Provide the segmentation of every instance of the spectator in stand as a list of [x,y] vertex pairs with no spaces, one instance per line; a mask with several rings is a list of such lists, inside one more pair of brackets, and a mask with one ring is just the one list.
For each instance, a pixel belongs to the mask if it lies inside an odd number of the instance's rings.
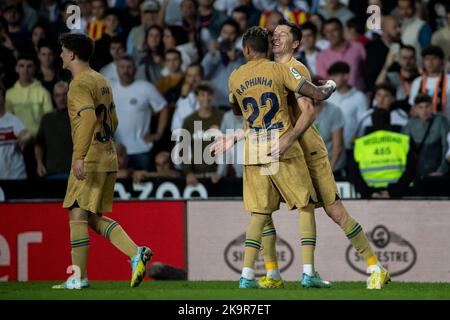
[[148,81],[155,85],[161,80],[164,61],[164,47],[162,41],[163,33],[163,29],[157,25],[153,25],[147,29],[146,38],[146,42],[144,46],[144,51],[138,55],[133,58],[138,66],[136,75],[136,79]]
[[61,70],[57,69],[56,62],[56,58],[55,49],[52,43],[45,39],[39,41],[38,49],[38,53],[39,67],[36,73],[36,79],[40,81],[43,87],[45,87],[49,92],[53,92],[54,85],[59,81],[62,80]]
[[349,160],[349,176],[357,192],[361,194],[362,198],[387,198],[403,196],[408,194],[408,188],[415,176],[415,166],[416,160],[411,140],[408,135],[403,134],[393,131],[390,125],[390,115],[388,111],[378,107],[371,115],[371,121],[373,125],[368,133],[362,137],[355,140],[355,147],[353,156]]
[[[183,159],[183,170],[186,177],[186,185],[196,185],[198,182],[198,178],[206,178],[214,176],[218,168],[216,164],[208,164],[203,156],[205,150],[214,138],[216,136],[221,134],[219,129],[223,118],[223,113],[213,106],[214,97],[214,88],[206,82],[201,82],[196,86],[195,93],[196,97],[199,103],[199,109],[185,119],[183,127],[189,134],[191,143],[188,154],[184,149],[184,155],[190,154],[188,159]],[[194,149],[196,145],[202,145],[202,149],[198,150]],[[197,155],[200,155],[201,163],[197,163],[199,159]],[[197,126],[199,121],[202,126]]]
[[261,11],[255,7],[252,0],[239,0],[239,2],[240,6],[244,7],[246,10],[248,14],[248,21],[249,27],[254,26],[258,26],[259,24],[259,20],[261,15]]
[[134,183],[140,183],[144,181],[149,178],[155,178],[159,177],[164,178],[177,178],[181,177],[181,173],[173,168],[171,161],[170,153],[166,151],[161,151],[156,155],[155,160],[155,171],[150,171],[140,170],[134,171],[132,175]]
[[41,83],[34,78],[36,70],[36,62],[33,56],[22,55],[17,58],[16,71],[18,75],[18,80],[13,87],[6,91],[6,109],[18,117],[34,137],[38,130],[39,124],[43,115],[53,109],[50,94],[41,84]]
[[33,47],[35,53],[38,54],[39,49],[38,45],[40,40],[49,38],[48,37],[48,33],[46,28],[43,24],[39,23],[33,27],[33,28],[31,32],[31,43]]
[[267,18],[265,20],[264,25],[263,27],[270,31],[272,34],[279,23],[280,19],[283,19],[283,14],[280,12],[276,10],[273,10],[266,14]]
[[109,53],[113,60],[113,61],[108,64],[101,69],[100,72],[109,82],[118,82],[119,78],[117,70],[117,62],[120,58],[126,51],[125,44],[121,37],[116,37],[111,39],[111,42],[109,48]]
[[7,5],[19,7],[23,14],[23,18],[21,22],[21,26],[28,31],[32,31],[31,30],[36,23],[38,23],[38,15],[35,8],[31,6],[34,5],[32,1],[18,0],[8,0],[6,1],[2,1],[2,3],[6,3]]
[[[212,183],[218,183],[222,177],[229,176],[241,178],[243,177],[243,156],[244,140],[240,140],[227,151],[223,157],[222,163],[218,162],[216,174],[211,177]],[[244,128],[244,121],[243,117],[238,116],[234,115],[233,110],[228,110],[224,115],[221,123],[220,130],[223,134],[227,134],[227,130],[238,130]]]
[[107,0],[90,0],[91,15],[87,20],[86,31],[87,35],[93,40],[96,41],[101,39],[106,30],[105,20],[105,14],[108,7],[106,1]]
[[307,22],[301,26],[302,34],[302,45],[300,51],[296,54],[296,58],[304,64],[313,75],[317,74],[316,73],[317,56],[321,50],[316,45],[317,36],[318,32],[317,28],[312,22]]
[[440,46],[443,50],[445,55],[445,59],[446,61],[450,61],[450,4],[447,4],[446,10],[447,12],[447,25],[436,31],[432,36],[431,44],[433,45]]
[[[164,25],[180,25],[182,20],[182,14],[180,9],[182,4],[183,0],[161,0],[163,1],[159,1],[161,5],[160,13],[162,17]],[[195,6],[194,8],[195,12],[197,10]]]
[[164,76],[158,83],[156,87],[161,94],[164,95],[168,92],[167,91],[176,86],[182,81],[184,77],[184,73],[181,68],[182,63],[182,59],[181,54],[177,49],[171,49],[167,50],[164,55],[164,60],[165,68],[169,71],[168,75]]
[[414,107],[416,111],[417,117],[410,118],[403,130],[404,134],[409,135],[414,145],[415,150],[418,155],[417,172],[418,177],[429,176],[440,176],[444,174],[448,171],[448,166],[446,158],[446,153],[448,149],[447,137],[449,130],[449,125],[447,119],[442,115],[433,112],[433,101],[431,97],[425,94],[419,94],[414,101]]
[[353,138],[357,128],[357,120],[367,109],[367,101],[365,95],[354,87],[349,84],[350,66],[344,62],[337,62],[328,69],[328,73],[331,79],[336,82],[337,86],[336,90],[327,101],[335,106],[340,108],[344,117],[344,146],[347,151],[351,151]]
[[[410,105],[414,105],[414,101],[418,94],[427,94],[432,97],[433,112],[439,112],[444,114],[450,120],[450,75],[446,74],[444,67],[444,54],[441,48],[437,46],[431,46],[422,51],[422,57],[424,68],[424,74],[413,81],[410,94],[409,101]],[[414,115],[414,107],[412,111]]]
[[69,116],[67,110],[67,101],[68,83],[61,81],[55,84],[53,90],[53,99],[55,103],[56,109],[46,114],[42,117],[36,139],[35,150],[35,156],[37,164],[37,174],[41,177],[47,177],[47,179],[67,179],[71,170],[72,156],[72,147],[71,130]]
[[325,6],[319,8],[318,13],[322,15],[326,21],[327,20],[332,18],[336,18],[339,19],[343,26],[345,23],[355,15],[344,5],[340,3],[340,0],[327,0],[324,2],[326,2]]
[[[194,89],[197,83],[202,80],[204,76],[203,69],[201,65],[197,63],[192,63],[186,71],[183,81],[180,81],[178,84],[167,91],[164,96],[168,102],[168,104],[171,108],[171,110],[174,110],[176,104],[179,99],[186,99],[189,95]],[[182,126],[182,120],[179,125]]]
[[396,95],[395,88],[389,84],[384,83],[376,86],[374,92],[374,99],[375,105],[364,113],[358,118],[357,129],[355,133],[355,137],[360,137],[367,134],[367,132],[373,125],[371,116],[376,109],[383,109],[389,111],[390,115],[390,127],[392,131],[401,132],[402,128],[407,124],[408,120],[408,115],[403,109],[399,108],[399,105],[396,101]]
[[243,50],[242,45],[242,37],[244,33],[249,27],[248,12],[245,6],[239,6],[234,9],[231,16],[234,21],[238,23],[239,27],[239,35],[237,39],[235,44],[236,48],[242,51]]
[[235,45],[239,32],[239,25],[233,20],[227,20],[222,26],[219,39],[212,42],[208,52],[204,57],[201,63],[205,72],[205,77],[213,88],[215,98],[214,105],[218,107],[229,108],[228,95],[228,79],[232,72],[244,63],[245,61],[242,51],[238,50]]
[[20,5],[12,6],[14,5],[8,5],[3,10],[3,17],[6,22],[6,28],[7,34],[11,41],[15,49],[19,52],[29,51],[31,49],[30,36],[28,31],[22,24],[24,17],[22,6]]
[[330,43],[325,37],[323,33],[323,28],[325,21],[323,17],[319,14],[314,14],[310,16],[309,22],[313,23],[316,27],[318,32],[317,33],[316,46],[321,50],[327,49],[330,45]]
[[[168,26],[164,28],[163,37],[164,50],[166,51],[169,49],[175,49],[179,51],[181,55],[182,63],[182,71],[185,71],[188,65],[198,60],[198,54],[196,46],[194,42],[190,42],[187,34],[183,27],[179,26]],[[162,75],[164,76],[168,74],[168,70],[163,68]]]
[[[398,0],[398,15],[400,19],[402,33],[401,40],[404,45],[411,45],[416,49],[416,53],[419,54],[424,49],[430,45],[432,35],[432,31],[430,26],[423,20],[419,16],[416,11],[416,0]],[[420,60],[420,56],[417,56],[419,62]]]
[[[190,115],[199,109],[199,104],[196,98],[194,90],[200,81],[202,81],[204,77],[203,69],[200,64],[193,64],[186,69],[186,74],[181,87],[181,93],[179,99],[177,100],[175,110],[172,118],[171,129],[172,133],[177,129],[182,128],[185,118]],[[178,136],[176,133],[174,141],[178,141]]]
[[31,135],[19,118],[6,111],[5,106],[5,89],[0,86],[0,180],[17,180],[26,179],[27,175],[23,156],[22,152],[31,138]]
[[349,84],[362,91],[364,87],[363,69],[366,53],[363,45],[359,43],[345,41],[342,22],[335,18],[331,18],[324,23],[324,32],[326,37],[330,42],[330,47],[320,52],[317,58],[317,74],[322,77],[327,78],[330,76],[327,72],[331,65],[338,61],[346,62],[350,67]]
[[198,15],[199,23],[200,27],[199,28],[200,40],[203,48],[209,48],[212,40],[217,39],[219,36],[222,24],[227,20],[228,16],[224,13],[216,10],[213,5],[214,5],[215,0],[198,0],[199,5],[198,9],[199,17]]
[[104,20],[105,30],[101,38],[95,41],[94,51],[92,56],[90,60],[90,66],[95,70],[100,70],[109,63],[114,60],[110,54],[110,47],[112,40],[118,41],[122,42],[122,45],[125,49],[125,42],[126,36],[123,32],[120,22],[119,17],[119,12],[115,9],[107,9],[105,12],[105,16]]
[[277,11],[281,13],[286,20],[296,24],[301,25],[308,21],[308,16],[307,12],[303,10],[296,6],[293,0],[276,0],[273,5],[268,7],[261,15],[259,25],[262,27],[267,27],[268,23],[268,19],[272,11]]
[[398,54],[398,64],[393,64],[393,55],[389,54],[383,67],[376,81],[376,85],[386,82],[392,84],[396,90],[396,100],[400,102],[404,110],[409,113],[410,109],[410,105],[408,101],[410,95],[412,82],[420,75],[417,68],[415,48],[411,46],[402,46]]
[[192,60],[198,60],[198,54],[202,52],[201,45],[198,32],[199,27],[198,23],[198,2],[195,0],[182,0],[179,6],[181,13],[181,21],[177,24],[182,26],[187,34],[189,42],[195,44],[197,55],[196,59]]
[[143,2],[142,0],[126,0],[126,6],[125,10],[121,10],[122,14],[120,18],[120,20],[124,29],[124,34],[129,34],[132,28],[133,28],[141,24],[141,9],[140,7]]
[[340,108],[327,101],[322,101],[320,102],[315,102],[315,106],[314,110],[316,119],[314,123],[326,145],[331,166],[333,173],[337,176],[342,176],[345,168],[345,160],[344,135],[344,127],[345,123],[344,116]]
[[38,11],[39,20],[44,21],[48,24],[54,23],[58,20],[60,15],[58,1],[56,0],[42,0],[40,7]]
[[127,154],[127,150],[125,146],[123,144],[119,143],[116,142],[115,144],[117,156],[118,164],[117,179],[126,179],[132,176],[133,172],[133,169],[128,166],[129,162],[129,158]]
[[59,35],[63,33],[72,32],[76,32],[83,33],[84,30],[81,30],[81,24],[80,29],[76,30],[70,30],[67,25],[68,18],[72,15],[72,11],[68,10],[68,6],[79,6],[78,2],[74,0],[65,0],[60,3],[60,15],[57,21],[49,26],[49,33],[51,33],[53,41],[56,41]]
[[[130,167],[136,169],[150,170],[153,166],[153,158],[151,153],[154,143],[160,140],[164,132],[168,122],[168,110],[166,101],[158,92],[152,84],[142,80],[135,80],[135,66],[132,57],[128,55],[124,55],[117,61],[119,80],[111,84],[118,117],[120,124],[116,132],[115,137],[119,143],[123,144],[126,148],[128,153]],[[159,119],[156,133],[151,135],[151,121],[152,113],[159,113]]]
[[[400,25],[394,17],[390,16],[381,17],[383,33],[382,37],[373,40],[366,45],[365,75],[365,85],[366,91],[372,92],[374,86],[377,78],[385,65],[386,67],[386,57],[390,54],[391,58],[397,56],[400,46],[399,44],[401,33]],[[391,65],[394,61],[390,61]],[[387,66],[389,69],[390,65]]]
[[141,23],[139,26],[134,27],[131,31],[128,36],[127,45],[127,52],[132,55],[134,55],[136,51],[142,51],[145,41],[146,29],[153,25],[157,25],[162,26],[163,24],[162,17],[160,13],[161,8],[160,3],[156,0],[146,0],[140,5]]
[[2,71],[0,74],[3,76],[0,82],[0,87],[2,84],[4,88],[9,88],[14,85],[17,79],[17,75],[15,71],[16,59],[14,53],[15,49],[11,41],[1,23],[0,24],[0,63]]
[[32,178],[36,177],[36,164],[34,154],[34,142],[42,116],[46,113],[50,112],[53,108],[50,93],[43,87],[39,81],[35,80],[36,61],[33,56],[22,55],[17,58],[16,71],[18,75],[18,79],[14,86],[6,91],[6,110],[17,116],[22,122],[31,134],[33,138],[25,147],[24,154],[28,178]]
[[358,42],[365,46],[369,41],[369,38],[365,35],[366,27],[366,19],[358,16],[357,16],[348,20],[345,24],[345,39],[350,42]]

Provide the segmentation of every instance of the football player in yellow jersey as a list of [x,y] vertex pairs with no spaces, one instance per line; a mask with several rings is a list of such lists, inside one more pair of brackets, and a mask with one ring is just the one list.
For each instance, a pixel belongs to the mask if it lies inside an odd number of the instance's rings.
[[[300,142],[314,187],[320,202],[328,216],[339,225],[355,249],[366,259],[370,275],[367,281],[367,289],[381,289],[390,279],[388,271],[380,265],[361,227],[353,217],[349,215],[339,198],[336,185],[324,143],[314,126],[309,127],[314,120],[312,109],[315,107],[307,97],[297,97],[299,108],[290,108],[293,123],[298,119],[302,124]],[[303,77],[310,78],[309,73],[305,66],[293,58],[293,54],[300,44],[301,38],[301,31],[297,26],[285,21],[280,21],[273,34],[273,51],[275,55],[275,61],[294,67]],[[302,285],[306,287],[327,287],[326,283],[314,272],[313,263],[316,233],[314,216],[305,211],[301,217],[300,233],[304,266],[302,278]],[[258,282],[265,288],[275,288],[283,286],[277,264],[275,247],[276,231],[271,220],[264,228],[262,240],[263,254],[268,274]],[[223,138],[222,142],[226,149],[229,145],[229,138]],[[216,144],[216,154],[221,152],[220,144]],[[305,260],[312,263],[312,265],[305,264]]]
[[243,269],[239,284],[239,288],[255,288],[259,286],[254,277],[254,263],[260,249],[263,228],[271,219],[271,214],[279,208],[280,200],[284,200],[290,209],[298,208],[300,214],[304,211],[313,211],[316,195],[304,159],[302,150],[298,141],[298,120],[294,127],[291,122],[287,102],[288,91],[293,91],[322,100],[328,98],[335,89],[332,85],[316,87],[301,76],[292,68],[267,60],[268,43],[268,31],[259,27],[251,27],[243,36],[243,52],[248,62],[233,72],[229,79],[230,101],[236,114],[243,114],[245,121],[244,128],[248,133],[245,138],[244,155],[243,196],[245,209],[252,214],[246,234]]
[[52,286],[56,289],[81,289],[89,286],[86,269],[89,246],[88,226],[101,235],[110,240],[112,244],[125,254],[131,258],[132,276],[131,287],[139,286],[145,275],[145,266],[152,256],[151,250],[146,247],[138,247],[117,222],[102,215],[104,211],[111,212],[114,188],[118,167],[116,150],[112,139],[118,123],[110,85],[102,75],[90,68],[89,61],[94,49],[94,42],[85,35],[66,33],[61,36],[62,54],[63,67],[71,72],[73,77],[68,92],[68,109],[71,125],[73,145],[72,168],[64,201],[63,207],[70,210],[69,216],[72,264],[75,268],[75,276],[60,285]]

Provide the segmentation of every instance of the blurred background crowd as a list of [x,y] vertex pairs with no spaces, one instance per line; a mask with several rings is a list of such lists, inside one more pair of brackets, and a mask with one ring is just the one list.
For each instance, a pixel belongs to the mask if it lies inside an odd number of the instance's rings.
[[[120,125],[115,136],[119,158],[119,178],[132,178],[136,183],[152,177],[185,178],[188,185],[195,185],[199,178],[207,178],[216,183],[224,177],[242,177],[242,166],[237,163],[242,154],[242,143],[227,155],[229,164],[173,164],[170,155],[176,143],[172,137],[183,138],[177,129],[186,129],[191,133],[192,146],[200,144],[205,148],[219,131],[242,128],[244,122],[233,115],[228,104],[228,79],[232,71],[246,62],[242,53],[242,35],[248,27],[259,25],[273,31],[281,17],[301,26],[303,39],[295,57],[306,65],[314,76],[335,80],[338,90],[325,102],[316,104],[316,125],[327,146],[331,163],[336,177],[351,181],[362,196],[368,198],[386,198],[410,194],[416,179],[448,175],[450,133],[450,4],[447,0],[169,0],[2,0],[0,4],[0,180],[41,179],[67,179],[71,164],[71,129],[66,108],[70,74],[61,68],[59,34],[66,32],[83,32],[95,41],[95,50],[90,65],[110,80]],[[380,28],[368,28],[366,23],[371,14],[366,12],[369,5],[377,5],[381,10]],[[393,157],[392,166],[375,167],[370,158],[371,153]],[[79,6],[82,20],[70,30],[65,22],[71,19],[70,5]],[[194,121],[201,121],[201,127],[194,125]]]

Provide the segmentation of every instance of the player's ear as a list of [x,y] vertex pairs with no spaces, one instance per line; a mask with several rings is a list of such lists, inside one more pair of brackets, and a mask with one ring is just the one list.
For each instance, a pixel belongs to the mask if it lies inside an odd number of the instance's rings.
[[293,43],[294,52],[296,50],[297,50],[300,45],[300,41],[299,40],[295,40]]

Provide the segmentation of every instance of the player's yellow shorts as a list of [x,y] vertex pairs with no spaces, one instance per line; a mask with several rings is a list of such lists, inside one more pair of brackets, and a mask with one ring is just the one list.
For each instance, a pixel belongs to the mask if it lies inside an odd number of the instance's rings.
[[284,201],[290,210],[296,208],[302,208],[312,202],[317,202],[316,194],[303,156],[280,161],[278,169],[275,174],[267,175],[263,173],[270,173],[269,168],[275,168],[276,164],[248,165],[244,165],[243,180],[243,197],[245,210],[250,212],[266,214],[270,214],[279,209],[281,201]]
[[112,205],[116,176],[116,172],[86,172],[86,180],[78,180],[71,171],[69,178],[66,194],[63,205],[63,208],[71,208],[76,202],[80,208],[94,214],[105,212],[112,212]]
[[318,198],[318,203],[316,203],[316,207],[328,206],[334,203],[339,198],[339,194],[330,163],[327,155],[323,156],[325,157],[310,159],[306,160],[310,176]]

